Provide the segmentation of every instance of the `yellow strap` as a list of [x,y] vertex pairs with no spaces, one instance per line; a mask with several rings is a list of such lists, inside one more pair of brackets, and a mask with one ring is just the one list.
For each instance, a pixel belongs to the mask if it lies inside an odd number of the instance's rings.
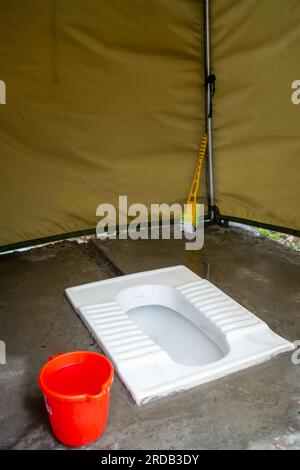
[[207,134],[205,133],[202,138],[200,143],[197,163],[193,179],[188,198],[188,203],[191,203],[196,204],[197,196],[199,185],[201,172],[207,146]]

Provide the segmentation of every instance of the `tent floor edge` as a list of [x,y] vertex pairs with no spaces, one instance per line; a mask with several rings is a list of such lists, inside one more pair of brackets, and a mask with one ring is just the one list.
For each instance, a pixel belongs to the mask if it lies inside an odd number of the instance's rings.
[[214,216],[215,214],[214,223],[217,225],[224,227],[228,227],[230,222],[238,223],[242,225],[247,225],[260,228],[291,235],[298,237],[300,237],[300,230],[288,227],[280,226],[266,223],[249,219],[246,219],[228,215],[221,214],[217,206],[214,206]]
[[[70,239],[74,239],[79,237],[96,235],[96,227],[93,228],[85,229],[77,231],[64,233],[51,236],[40,237],[36,239],[26,240],[19,242],[0,246],[0,255],[28,248],[29,249],[38,245],[44,245],[48,243],[63,241]],[[214,224],[214,220],[207,220],[208,215],[205,215],[204,223],[205,227],[207,227]],[[171,225],[174,225],[174,220],[172,218]],[[117,234],[119,231],[119,225],[117,228]],[[148,226],[149,227],[151,226],[149,221]],[[160,228],[162,225],[160,222]]]
[[34,239],[21,241],[16,243],[8,244],[0,246],[0,255],[5,253],[19,250],[34,247],[38,245],[44,245],[48,243],[58,242],[60,241],[64,241],[68,239],[76,238],[84,236],[89,236],[95,234],[95,227],[90,229],[85,229],[77,231],[64,233],[55,235],[42,237]]

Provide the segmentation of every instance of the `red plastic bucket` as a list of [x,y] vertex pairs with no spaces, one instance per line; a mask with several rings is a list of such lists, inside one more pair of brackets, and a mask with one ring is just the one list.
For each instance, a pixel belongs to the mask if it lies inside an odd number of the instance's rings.
[[105,429],[107,421],[110,396],[110,390],[114,374],[112,364],[106,357],[95,352],[77,351],[58,355],[50,359],[41,370],[39,376],[39,385],[44,394],[46,406],[53,431],[57,439],[68,446],[81,446],[94,441],[101,436]]

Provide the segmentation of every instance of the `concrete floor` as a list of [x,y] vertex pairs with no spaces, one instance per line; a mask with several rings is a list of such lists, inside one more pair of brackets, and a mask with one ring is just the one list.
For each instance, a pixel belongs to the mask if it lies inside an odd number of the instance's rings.
[[[206,230],[204,250],[197,252],[185,252],[183,241],[130,241],[95,241],[79,244],[74,241],[64,242],[33,249],[28,252],[0,256],[0,338],[7,343],[7,365],[0,365],[0,449],[54,449],[65,448],[53,438],[49,425],[42,396],[37,384],[38,371],[50,355],[77,349],[98,350],[93,339],[64,296],[64,288],[110,277],[122,273],[127,273],[180,264],[184,264],[203,277],[207,278],[270,325],[276,332],[290,340],[300,339],[300,255],[276,243],[238,229],[210,227]],[[289,353],[261,365],[172,397],[163,399],[138,408],[117,376],[112,389],[110,414],[106,432],[98,441],[86,448],[99,449],[300,449],[300,366],[293,365]]]

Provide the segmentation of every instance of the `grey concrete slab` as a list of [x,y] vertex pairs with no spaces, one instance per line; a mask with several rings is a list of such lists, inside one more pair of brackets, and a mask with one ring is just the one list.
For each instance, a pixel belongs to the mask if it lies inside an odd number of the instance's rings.
[[[182,241],[152,240],[111,240],[81,244],[74,242],[64,242],[34,249],[27,252],[0,257],[0,338],[7,343],[7,365],[0,365],[0,447],[16,449],[46,449],[65,448],[52,436],[42,397],[37,384],[38,371],[50,354],[79,349],[99,350],[85,327],[70,306],[64,296],[64,289],[70,286],[107,278],[118,274],[118,269],[126,273],[180,264],[184,264],[203,277],[208,278],[232,297],[266,321],[275,331],[291,340],[300,339],[299,293],[300,277],[300,255],[276,243],[240,230],[211,227],[206,230],[205,248],[199,252],[186,252]],[[292,365],[290,353],[261,365],[186,392],[160,400],[138,408],[117,376],[112,388],[111,403],[108,426],[102,438],[86,448],[103,449],[241,449],[266,448],[271,449],[300,448],[300,365]],[[117,269],[106,259],[103,253],[116,265]]]

